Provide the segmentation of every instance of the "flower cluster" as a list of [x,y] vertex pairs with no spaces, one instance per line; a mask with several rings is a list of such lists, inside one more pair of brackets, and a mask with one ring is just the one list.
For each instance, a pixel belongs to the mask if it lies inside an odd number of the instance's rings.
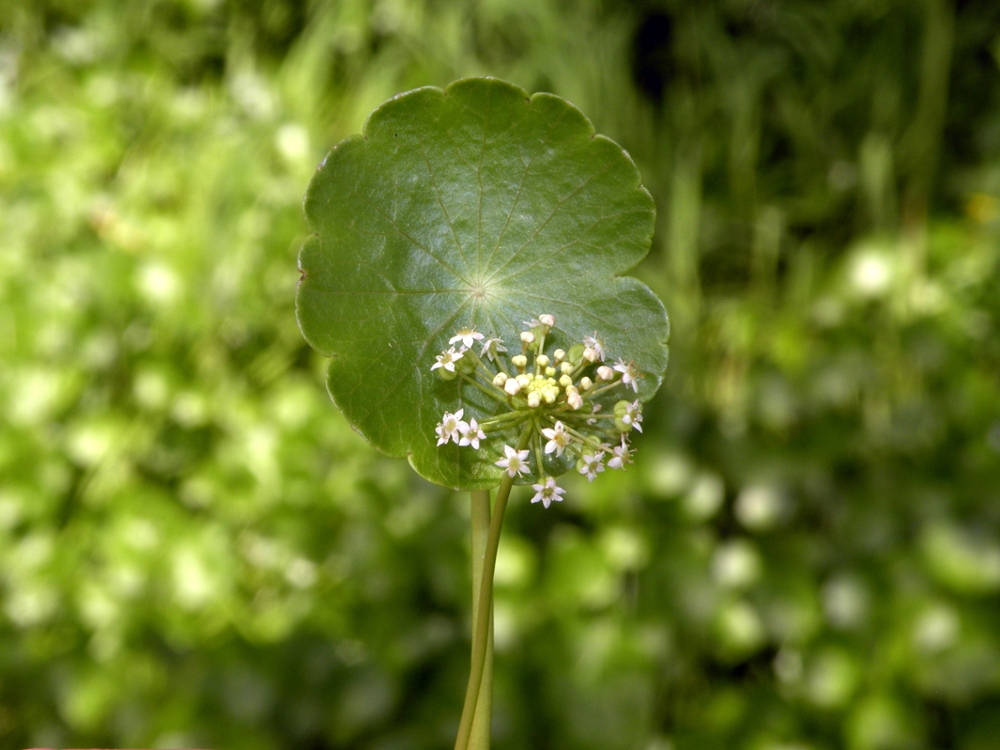
[[495,435],[511,434],[503,446],[504,457],[495,463],[513,479],[528,475],[537,478],[533,502],[540,502],[547,508],[564,494],[552,475],[572,467],[592,481],[607,468],[622,469],[632,460],[628,437],[633,430],[641,432],[642,412],[639,400],[615,399],[617,393],[637,393],[641,374],[633,363],[618,359],[609,365],[603,344],[596,333],[566,349],[556,348],[547,354],[546,342],[557,338],[554,315],[542,315],[525,323],[526,329],[520,333],[520,352],[511,356],[501,338],[490,338],[470,327],[457,331],[431,368],[443,379],[469,385],[487,394],[498,406],[493,415],[464,420],[466,408],[444,413],[436,428],[438,446],[452,442],[478,450],[481,442]]

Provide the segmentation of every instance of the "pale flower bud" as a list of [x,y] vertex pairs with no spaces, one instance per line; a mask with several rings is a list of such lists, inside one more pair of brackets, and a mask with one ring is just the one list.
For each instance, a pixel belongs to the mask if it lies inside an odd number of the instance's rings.
[[555,326],[555,317],[550,314],[543,314],[539,316],[539,322],[551,328]]
[[583,352],[583,359],[587,360],[588,362],[592,363],[598,360],[598,355],[595,349],[591,347],[586,347]]
[[527,397],[527,403],[530,408],[535,408],[539,407],[541,403],[541,399],[540,395],[536,392],[530,392]]
[[525,355],[516,355],[510,359],[516,368],[522,370],[526,367],[527,363],[527,359]]
[[518,383],[522,388],[527,387],[531,383],[532,379],[531,377],[525,374],[520,374],[515,378]]
[[556,349],[553,354],[554,358],[556,364],[560,364],[564,359],[565,361],[566,353],[563,349]]
[[516,395],[521,391],[521,386],[517,379],[511,378],[506,380],[503,387],[505,392],[512,396]]
[[560,371],[565,374],[571,374],[575,368],[571,363],[567,362],[563,362],[560,366]]
[[550,361],[548,355],[541,354],[536,357],[536,364],[541,367],[544,368],[548,366]]
[[525,331],[520,334],[520,340],[525,344],[531,344],[535,341],[535,337],[533,332],[529,331]]
[[494,385],[502,388],[507,381],[508,377],[506,373],[500,372],[494,377],[493,382]]
[[603,365],[597,369],[597,374],[598,378],[602,380],[609,381],[613,380],[615,376],[615,372],[610,366]]
[[583,377],[580,381],[579,388],[584,391],[589,390],[593,385],[593,381],[588,377]]
[[568,374],[563,374],[560,378],[558,382],[563,388],[567,388],[567,387],[572,385],[572,379]]
[[567,392],[567,402],[571,409],[578,410],[583,404],[583,400],[580,394],[575,389]]

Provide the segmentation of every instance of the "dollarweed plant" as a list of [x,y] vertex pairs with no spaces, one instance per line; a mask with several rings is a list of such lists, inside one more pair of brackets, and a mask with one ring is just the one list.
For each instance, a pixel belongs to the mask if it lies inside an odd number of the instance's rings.
[[644,284],[622,275],[649,251],[654,225],[654,204],[629,156],[615,142],[596,134],[590,122],[569,102],[550,94],[532,94],[497,79],[474,78],[457,81],[444,90],[428,87],[401,94],[374,110],[361,133],[338,144],[320,165],[306,193],[305,212],[314,233],[301,248],[297,309],[299,324],[309,344],[330,358],[327,382],[331,397],[358,432],[383,453],[406,458],[421,476],[443,486],[472,493],[473,640],[470,676],[455,750],[488,748],[492,697],[492,584],[504,511],[514,484],[531,485],[531,502],[547,507],[565,498],[557,477],[574,470],[592,481],[605,470],[623,470],[632,459],[631,436],[642,429],[642,404],[658,390],[667,364],[668,319],[662,303]]

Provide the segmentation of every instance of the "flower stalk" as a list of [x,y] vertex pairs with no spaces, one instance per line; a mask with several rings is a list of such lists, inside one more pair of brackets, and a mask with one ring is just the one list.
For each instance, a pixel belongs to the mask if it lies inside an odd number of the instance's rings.
[[[435,429],[438,447],[452,442],[479,451],[482,443],[512,433],[502,444],[502,457],[493,463],[503,471],[492,513],[488,491],[472,492],[473,601],[473,636],[470,675],[454,750],[488,750],[490,739],[493,645],[493,578],[503,518],[513,484],[530,483],[535,493],[530,500],[547,508],[563,499],[564,490],[557,485],[555,477],[573,467],[591,482],[606,469],[622,469],[632,461],[628,438],[633,430],[641,432],[641,402],[614,399],[614,389],[637,391],[642,372],[632,363],[619,359],[611,366],[604,364],[607,353],[596,333],[567,348],[545,349],[559,338],[554,315],[542,315],[526,323],[527,329],[520,333],[520,352],[509,356],[502,338],[488,338],[471,327],[457,331],[431,367],[443,380],[456,382],[456,387],[471,386],[487,395],[496,405],[493,413],[472,413],[483,409],[467,402],[453,413],[445,412]],[[481,346],[479,355],[472,347]]]

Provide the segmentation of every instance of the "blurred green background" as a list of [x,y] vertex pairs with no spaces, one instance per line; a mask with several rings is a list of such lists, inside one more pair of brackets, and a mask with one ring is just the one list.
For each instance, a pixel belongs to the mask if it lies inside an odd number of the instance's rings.
[[571,482],[566,502],[546,512],[514,494],[497,569],[495,747],[668,750],[997,749],[1000,740],[1000,5],[992,0],[605,0],[90,0],[10,0],[0,5],[0,746],[421,750],[451,747],[460,711],[469,652],[468,497],[440,490],[365,445],[326,398],[321,360],[306,347],[294,323],[295,256],[306,232],[299,202],[316,162],[384,99],[405,89],[485,73],[567,97],[632,154],[659,206],[654,251],[636,273],[665,299],[674,327],[668,383],[649,409],[635,467],[593,483]]

